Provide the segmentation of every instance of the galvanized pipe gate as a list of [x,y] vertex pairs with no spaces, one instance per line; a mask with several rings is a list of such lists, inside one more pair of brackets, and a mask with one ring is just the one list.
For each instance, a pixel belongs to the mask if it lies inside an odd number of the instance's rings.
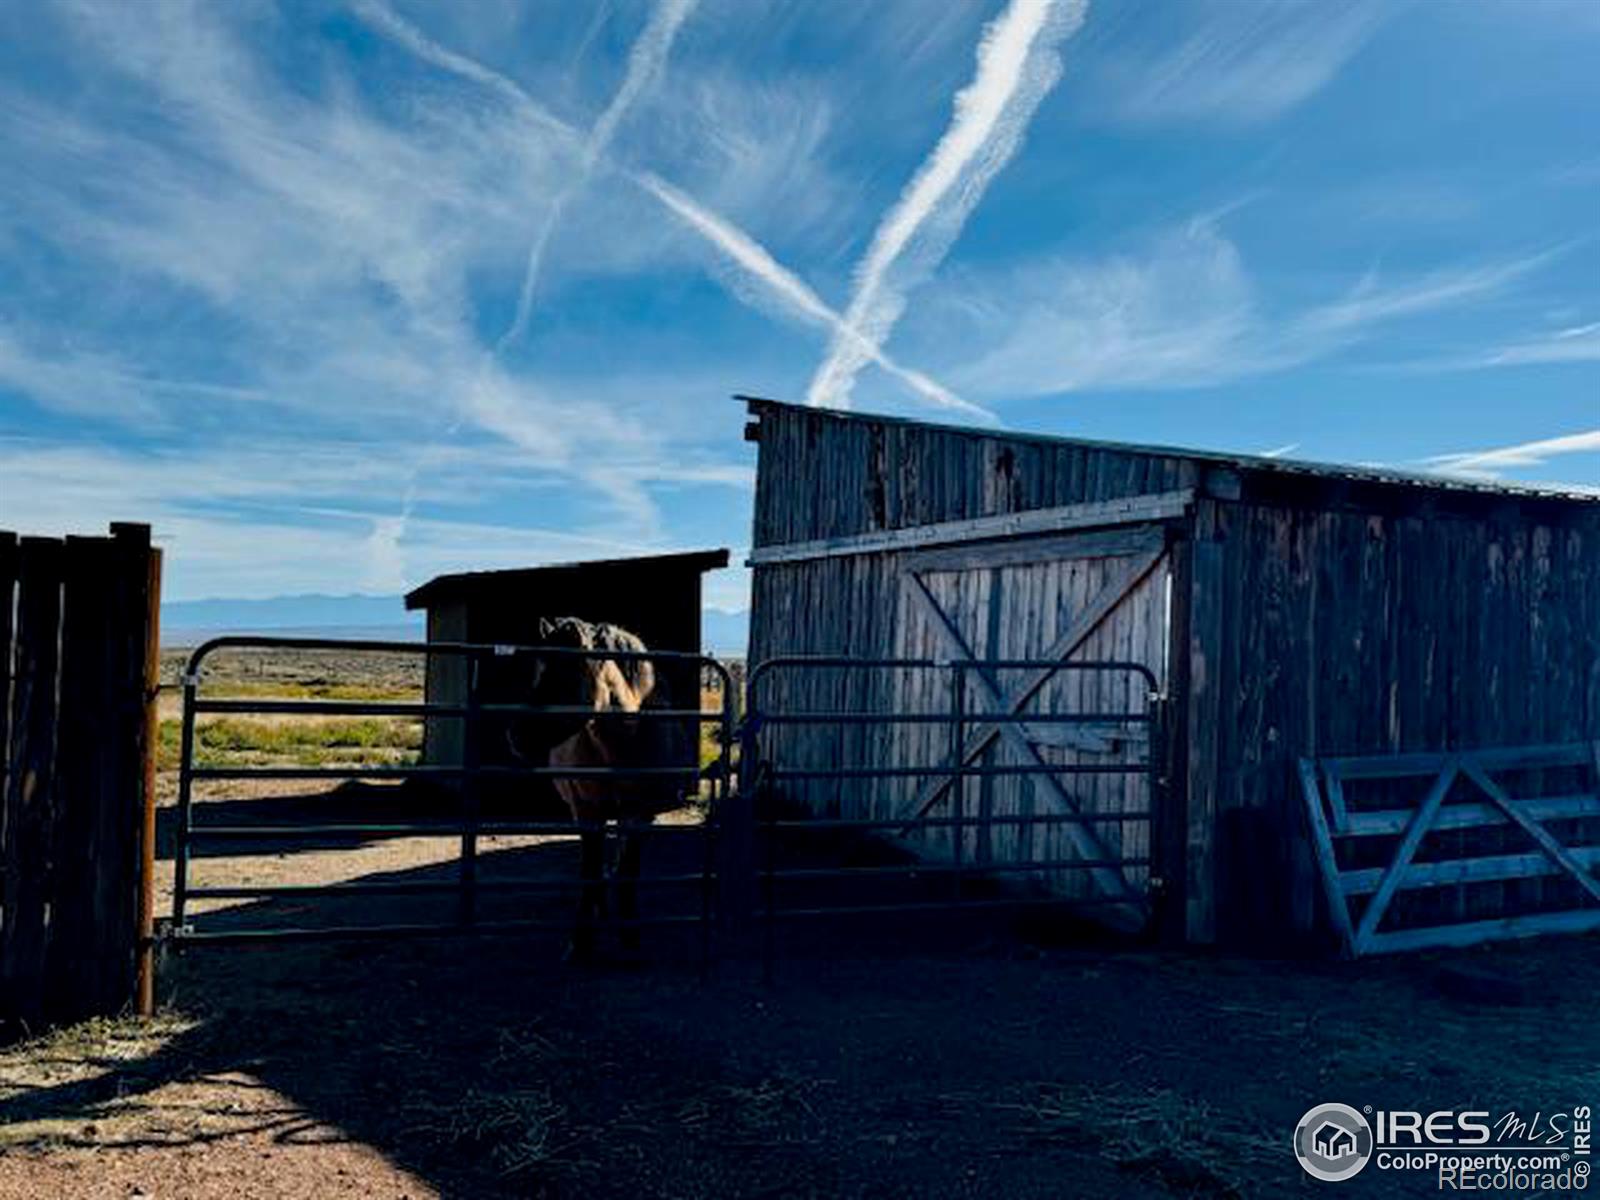
[[[593,651],[522,645],[225,636],[195,649],[185,668],[172,910],[163,936],[178,944],[342,937],[380,938],[566,926],[571,922],[550,918],[482,919],[479,900],[484,891],[576,891],[579,884],[544,880],[491,881],[479,879],[479,838],[498,835],[563,837],[606,827],[565,820],[483,820],[481,786],[487,778],[565,779],[665,777],[702,789],[710,816],[699,826],[629,826],[629,834],[663,836],[685,831],[705,841],[700,870],[690,874],[649,877],[645,882],[699,887],[702,900],[698,914],[639,917],[636,924],[699,923],[708,938],[714,902],[714,835],[732,776],[734,689],[725,667],[710,658],[685,653],[604,651],[606,659],[683,665],[711,672],[721,685],[722,709],[646,708],[633,713],[485,701],[481,682],[485,663],[524,655],[560,659],[602,657]],[[205,714],[456,718],[462,721],[463,751],[460,764],[286,766],[202,765],[196,762],[197,719]],[[318,699],[207,698],[201,695],[202,670],[209,656],[225,650],[279,649],[456,657],[466,662],[466,700],[460,704]],[[322,839],[387,839],[406,837],[452,837],[460,841],[453,880],[358,881],[321,884],[195,886],[189,881],[196,847]],[[244,779],[325,781],[422,779],[455,785],[454,818],[297,824],[214,824],[196,820],[195,784],[203,781]],[[484,732],[489,719],[513,718],[532,721],[573,720],[677,721],[714,727],[717,756],[708,764],[601,767],[502,764],[484,761]],[[452,920],[317,926],[254,924],[247,928],[207,929],[193,923],[191,900],[271,900],[454,893],[457,907]]]
[[[702,959],[712,958],[714,931],[763,926],[766,961],[775,955],[778,925],[788,919],[956,909],[1095,908],[1124,930],[1147,928],[1160,881],[1152,863],[1163,786],[1166,702],[1150,669],[1136,662],[785,657],[760,663],[748,675],[743,722],[736,722],[735,688],[726,666],[706,656],[657,651],[632,654],[532,646],[227,636],[195,649],[185,669],[172,906],[162,937],[176,945],[296,938],[383,937],[571,927],[571,916],[489,916],[479,911],[486,892],[578,893],[579,881],[482,879],[480,839],[501,834],[567,840],[586,829],[570,820],[484,819],[480,797],[485,779],[675,778],[703,804],[703,818],[694,824],[630,825],[623,833],[698,839],[697,868],[641,877],[640,883],[699,889],[697,911],[645,913],[623,924],[698,924]],[[460,763],[263,766],[197,762],[197,722],[206,715],[393,717],[461,721]],[[218,651],[275,650],[450,656],[465,663],[465,700],[458,704],[374,700],[211,698],[202,694],[202,669]],[[720,708],[672,707],[624,714],[486,700],[482,679],[487,663],[516,667],[522,657],[648,659],[706,673],[721,687]],[[191,878],[197,850],[407,837],[456,839],[451,878],[198,885]],[[450,785],[449,810],[418,819],[280,823],[205,822],[195,787],[212,780],[427,780]],[[587,767],[486,762],[485,731],[508,717],[526,721],[673,720],[711,729],[714,752],[705,763]],[[429,894],[456,898],[451,916],[427,921],[311,924],[274,921],[269,908],[234,927],[195,919],[194,902],[253,900],[267,903]],[[1005,671],[1122,678],[1124,703],[1085,711],[1041,700],[1017,710],[985,703]],[[847,702],[825,709],[789,709],[781,701],[781,678],[819,672],[943,681],[917,694],[948,696],[942,709],[883,698],[892,687],[841,688]],[[909,846],[891,863],[811,854],[818,836]],[[924,730],[909,742],[887,731]]]

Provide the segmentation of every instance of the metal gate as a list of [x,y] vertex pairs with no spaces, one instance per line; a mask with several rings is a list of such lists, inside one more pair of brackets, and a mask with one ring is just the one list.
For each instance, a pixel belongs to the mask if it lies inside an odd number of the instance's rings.
[[[715,841],[732,774],[735,694],[727,669],[710,657],[670,652],[590,651],[531,646],[268,637],[223,637],[196,648],[185,667],[177,806],[174,827],[172,908],[162,936],[176,944],[346,937],[388,938],[545,927],[571,928],[573,917],[567,909],[540,918],[485,909],[492,899],[510,894],[578,895],[579,878],[501,878],[485,869],[484,839],[522,837],[561,840],[600,826],[485,811],[484,788],[492,782],[519,781],[531,787],[558,778],[669,776],[693,786],[704,817],[692,824],[629,825],[629,832],[657,840],[676,838],[691,843],[672,872],[639,875],[640,889],[676,889],[696,897],[691,903],[611,924],[698,924],[702,954],[709,955],[716,873]],[[207,661],[225,650],[441,656],[464,662],[464,697],[460,703],[202,694]],[[290,765],[198,759],[197,746],[207,718],[353,717],[458,722],[460,752],[459,761]],[[648,661],[707,674],[721,687],[722,704],[713,712],[685,705],[626,714],[506,702],[485,685],[491,677],[515,679],[529,656]],[[511,718],[539,722],[584,718],[676,721],[711,731],[709,754],[681,764],[620,767],[564,767],[495,761],[491,739],[499,724]],[[455,852],[403,877],[261,883],[246,879],[195,883],[195,862],[247,858],[264,847],[276,855],[404,839],[446,840]],[[322,789],[289,805],[243,799],[226,805],[210,804],[196,792],[221,781],[296,781],[346,784],[345,791]],[[423,912],[408,920],[348,921],[376,897],[441,898],[449,912]],[[298,815],[350,798],[349,782],[403,787],[371,787],[355,817],[308,818]],[[227,901],[251,901],[248,918],[195,910]]]
[[[1161,811],[1166,703],[1152,669],[1134,661],[974,658],[944,659],[793,656],[762,662],[750,674],[741,746],[741,816],[749,814],[759,893],[754,907],[766,924],[769,958],[777,922],[790,918],[967,908],[1092,907],[1099,922],[1127,932],[1147,931],[1159,882],[1151,870],[1152,825]],[[1118,686],[1052,688],[1053,681],[1089,678]],[[995,736],[1022,751],[1008,757],[984,752]],[[1021,691],[1007,683],[1013,676],[1030,682]],[[1095,707],[1082,707],[1083,696],[1099,697]]]
[[[638,827],[643,836],[681,841],[674,868],[639,877],[641,888],[679,889],[693,904],[647,904],[637,924],[698,926],[701,955],[711,956],[714,925],[764,921],[769,961],[778,923],[789,918],[962,909],[1083,908],[1119,931],[1143,932],[1159,885],[1151,869],[1152,827],[1161,810],[1166,705],[1156,673],[1139,661],[985,657],[922,658],[784,657],[760,663],[748,675],[744,720],[736,729],[734,685],[724,665],[700,656],[499,645],[227,636],[197,648],[185,668],[178,790],[173,836],[173,902],[162,935],[173,944],[441,934],[572,927],[570,907],[535,916],[505,910],[508,896],[577,897],[580,878],[505,879],[483,868],[497,857],[485,838],[571,839],[593,825],[485,810],[485,786],[578,777],[674,776],[694,785],[705,813],[696,823]],[[505,702],[485,681],[521,671],[522,655],[674,662],[708,674],[721,688],[720,708],[646,709],[628,719],[689,721],[711,733],[704,761],[672,765],[589,768],[495,762],[489,750],[498,721],[594,718],[592,710]],[[205,667],[218,653],[251,651],[447,656],[463,662],[464,698],[455,702],[204,694]],[[283,719],[354,717],[456,722],[458,735],[428,742],[460,746],[460,762],[267,764],[209,759],[200,749],[206,721],[228,717]],[[293,855],[407,838],[448,842],[453,852],[430,862],[425,876],[196,881],[195,863],[249,858],[262,852]],[[218,805],[198,793],[229,781],[290,781],[319,785],[288,808],[249,798]],[[449,911],[397,918],[345,920],[375,898],[445,901]],[[333,808],[354,780],[365,815],[316,816],[319,805]]]

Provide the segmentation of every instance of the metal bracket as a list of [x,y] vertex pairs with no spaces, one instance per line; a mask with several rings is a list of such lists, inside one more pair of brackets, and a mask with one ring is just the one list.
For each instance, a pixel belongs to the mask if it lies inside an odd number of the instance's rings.
[[495,644],[493,650],[495,657],[505,657],[514,656],[517,651],[517,646],[509,644]]
[[201,680],[201,676],[199,672],[190,673],[186,672],[181,675],[180,680],[183,687],[199,687]]

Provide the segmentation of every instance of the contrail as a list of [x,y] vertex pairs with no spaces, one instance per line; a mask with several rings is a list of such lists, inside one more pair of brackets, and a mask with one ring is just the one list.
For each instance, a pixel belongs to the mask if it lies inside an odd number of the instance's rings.
[[[864,348],[881,346],[905,309],[905,292],[932,272],[952,244],[993,179],[1013,155],[1037,107],[1062,75],[1057,46],[1082,26],[1088,0],[1012,0],[1007,9],[986,28],[977,49],[975,77],[955,96],[951,120],[944,134],[880,224],[857,271],[854,292],[843,322],[858,338],[836,335],[808,390],[808,403],[847,406],[857,373],[872,357]],[[909,249],[915,252],[908,265],[899,262]]]
[[577,130],[539,105],[514,81],[466,56],[451,50],[431,38],[379,0],[354,0],[352,7],[356,15],[419,57],[495,92],[551,131],[567,139],[578,140]]
[[546,248],[571,196],[584,188],[597,162],[605,155],[622,119],[637,97],[660,76],[679,28],[693,11],[697,0],[661,0],[631,50],[624,79],[583,143],[578,167],[552,197],[531,243],[514,319],[496,345],[497,352],[521,338],[530,319],[534,295]]
[[[860,346],[866,353],[865,361],[873,362],[936,405],[968,412],[989,421],[997,420],[991,412],[965,400],[921,372],[900,365],[847,326],[838,313],[748,234],[657,176],[612,163],[612,169],[663,203],[692,229],[719,250],[794,315],[828,329],[850,346]],[[419,57],[497,93],[544,128],[578,145],[586,141],[575,128],[546,110],[513,80],[437,43],[378,0],[357,0],[356,12]],[[596,153],[594,166],[605,156]]]
[[863,355],[931,401],[941,406],[965,411],[989,421],[997,420],[992,412],[959,397],[921,372],[901,366],[844,324],[838,313],[825,303],[808,284],[786,268],[750,236],[699,205],[665,181],[647,172],[635,176],[641,185],[744,270],[747,275],[761,281],[790,311],[810,322],[832,330],[835,336],[855,345]]

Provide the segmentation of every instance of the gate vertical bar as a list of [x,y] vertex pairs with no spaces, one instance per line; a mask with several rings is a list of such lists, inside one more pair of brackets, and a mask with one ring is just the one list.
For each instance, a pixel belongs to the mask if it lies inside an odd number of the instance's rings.
[[[702,838],[704,851],[702,897],[702,975],[709,974],[712,961],[712,924],[716,917],[716,868],[720,846],[720,827],[725,815],[733,778],[731,753],[735,712],[732,678],[722,664],[716,663],[722,688],[722,702],[718,730],[718,768],[713,779],[710,799],[704,819]],[[699,726],[696,722],[696,747],[699,742]]]
[[1164,872],[1168,814],[1166,804],[1168,751],[1168,698],[1155,690],[1147,694],[1148,731],[1146,764],[1148,827],[1146,841],[1148,858],[1146,896],[1148,907],[1148,933],[1154,940],[1169,937],[1168,909],[1173,890]]
[[477,848],[481,809],[479,789],[479,774],[481,751],[481,653],[475,650],[469,654],[467,669],[467,690],[463,753],[462,795],[463,819],[459,871],[460,894],[459,922],[464,926],[474,925],[477,915]]
[[195,708],[199,681],[197,660],[191,658],[185,670],[182,682],[183,698],[179,777],[178,814],[174,852],[174,895],[172,915],[173,933],[182,936],[185,926],[189,865],[191,848],[193,790],[193,758],[195,731]]
[[963,883],[966,825],[965,821],[966,771],[963,753],[965,730],[966,686],[967,682],[965,662],[958,660],[952,663],[951,733],[950,754],[955,774],[950,790],[952,801],[951,811],[954,822],[951,827],[954,870],[952,872],[954,898],[959,901],[964,891]]

